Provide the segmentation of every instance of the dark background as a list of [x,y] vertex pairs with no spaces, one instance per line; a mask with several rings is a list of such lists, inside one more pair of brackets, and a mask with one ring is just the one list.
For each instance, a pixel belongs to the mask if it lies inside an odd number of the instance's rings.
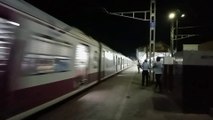
[[[104,43],[113,49],[124,54],[125,55],[131,57],[135,57],[136,48],[149,44],[149,22],[147,22],[125,18],[108,14],[107,12],[117,12],[138,11],[142,11],[149,10],[150,2],[149,0],[70,0],[62,0],[58,1],[48,0],[43,1],[39,0],[24,0],[30,3],[36,7],[71,26],[74,26],[80,29],[88,35],[93,37],[95,39]],[[185,13],[186,17],[182,19],[179,19],[179,25],[184,27],[189,26],[198,26],[192,29],[179,30],[179,34],[198,34],[199,36],[189,38],[178,41],[180,47],[184,43],[201,43],[212,40],[213,36],[213,26],[212,22],[213,20],[213,16],[212,12],[213,10],[210,0],[156,0],[156,8],[157,6],[156,15],[156,42],[161,41],[169,45],[170,41],[170,22],[168,19],[168,15],[170,11],[178,9],[183,13]]]

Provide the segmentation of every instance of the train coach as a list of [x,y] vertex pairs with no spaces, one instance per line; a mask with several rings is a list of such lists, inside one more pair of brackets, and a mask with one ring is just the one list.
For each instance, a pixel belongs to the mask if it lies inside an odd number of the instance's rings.
[[0,0],[0,99],[0,119],[21,119],[26,117],[50,106],[94,85],[107,78],[127,68],[131,65],[131,60],[123,55],[115,51],[102,43],[95,40],[76,28],[70,26],[45,13],[25,2],[21,0],[20,1],[6,0]]

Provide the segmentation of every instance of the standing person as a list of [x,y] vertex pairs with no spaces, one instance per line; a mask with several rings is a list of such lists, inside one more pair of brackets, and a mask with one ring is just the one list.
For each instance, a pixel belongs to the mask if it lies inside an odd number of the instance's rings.
[[[144,61],[141,66],[142,70],[143,70],[142,73],[142,88],[144,85],[144,81],[146,84],[147,87],[148,85],[148,80],[149,76],[148,78],[149,72],[148,73],[149,69],[149,65],[147,61],[148,60],[144,60]],[[145,81],[145,79],[146,79],[146,80]]]
[[153,67],[154,69],[156,81],[155,88],[156,91],[157,87],[159,87],[159,92],[163,91],[162,90],[161,86],[162,88],[160,80],[163,72],[163,66],[161,62],[160,61],[161,58],[159,57],[156,58],[156,63],[154,63]]
[[140,73],[140,69],[141,67],[139,59],[137,64],[138,72],[139,73]]

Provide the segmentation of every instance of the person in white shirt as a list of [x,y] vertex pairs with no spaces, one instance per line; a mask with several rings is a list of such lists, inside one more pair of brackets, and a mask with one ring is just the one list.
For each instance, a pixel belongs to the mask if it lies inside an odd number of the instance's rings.
[[162,89],[161,86],[162,88],[160,80],[163,73],[163,66],[161,62],[160,61],[161,58],[159,57],[156,58],[156,64],[155,62],[153,66],[156,80],[155,89],[156,91],[157,87],[159,87],[159,91],[160,93]]
[[[141,66],[142,70],[143,70],[142,73],[142,88],[144,85],[145,82],[147,87],[148,85],[148,80],[149,76],[148,78],[149,72],[149,65],[147,61],[148,60],[144,60],[144,61]],[[145,79],[146,79],[146,80],[145,81]]]

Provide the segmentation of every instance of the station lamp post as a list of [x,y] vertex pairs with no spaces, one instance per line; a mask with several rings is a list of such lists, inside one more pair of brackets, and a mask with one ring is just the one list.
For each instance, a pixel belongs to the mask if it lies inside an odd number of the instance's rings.
[[[171,21],[170,36],[170,43],[171,55],[173,58],[174,52],[174,41],[178,39],[177,36],[178,38],[178,18],[181,17],[183,17],[181,18],[185,17],[185,14],[180,14],[180,11],[178,10],[174,11],[176,12],[171,12],[168,17],[169,17],[169,18]],[[175,22],[175,27],[174,25]],[[177,50],[177,45],[176,48]]]
[[176,16],[175,12],[173,12],[169,14],[169,18],[171,21],[170,35],[170,46],[171,56],[173,57],[174,41],[174,20]]

